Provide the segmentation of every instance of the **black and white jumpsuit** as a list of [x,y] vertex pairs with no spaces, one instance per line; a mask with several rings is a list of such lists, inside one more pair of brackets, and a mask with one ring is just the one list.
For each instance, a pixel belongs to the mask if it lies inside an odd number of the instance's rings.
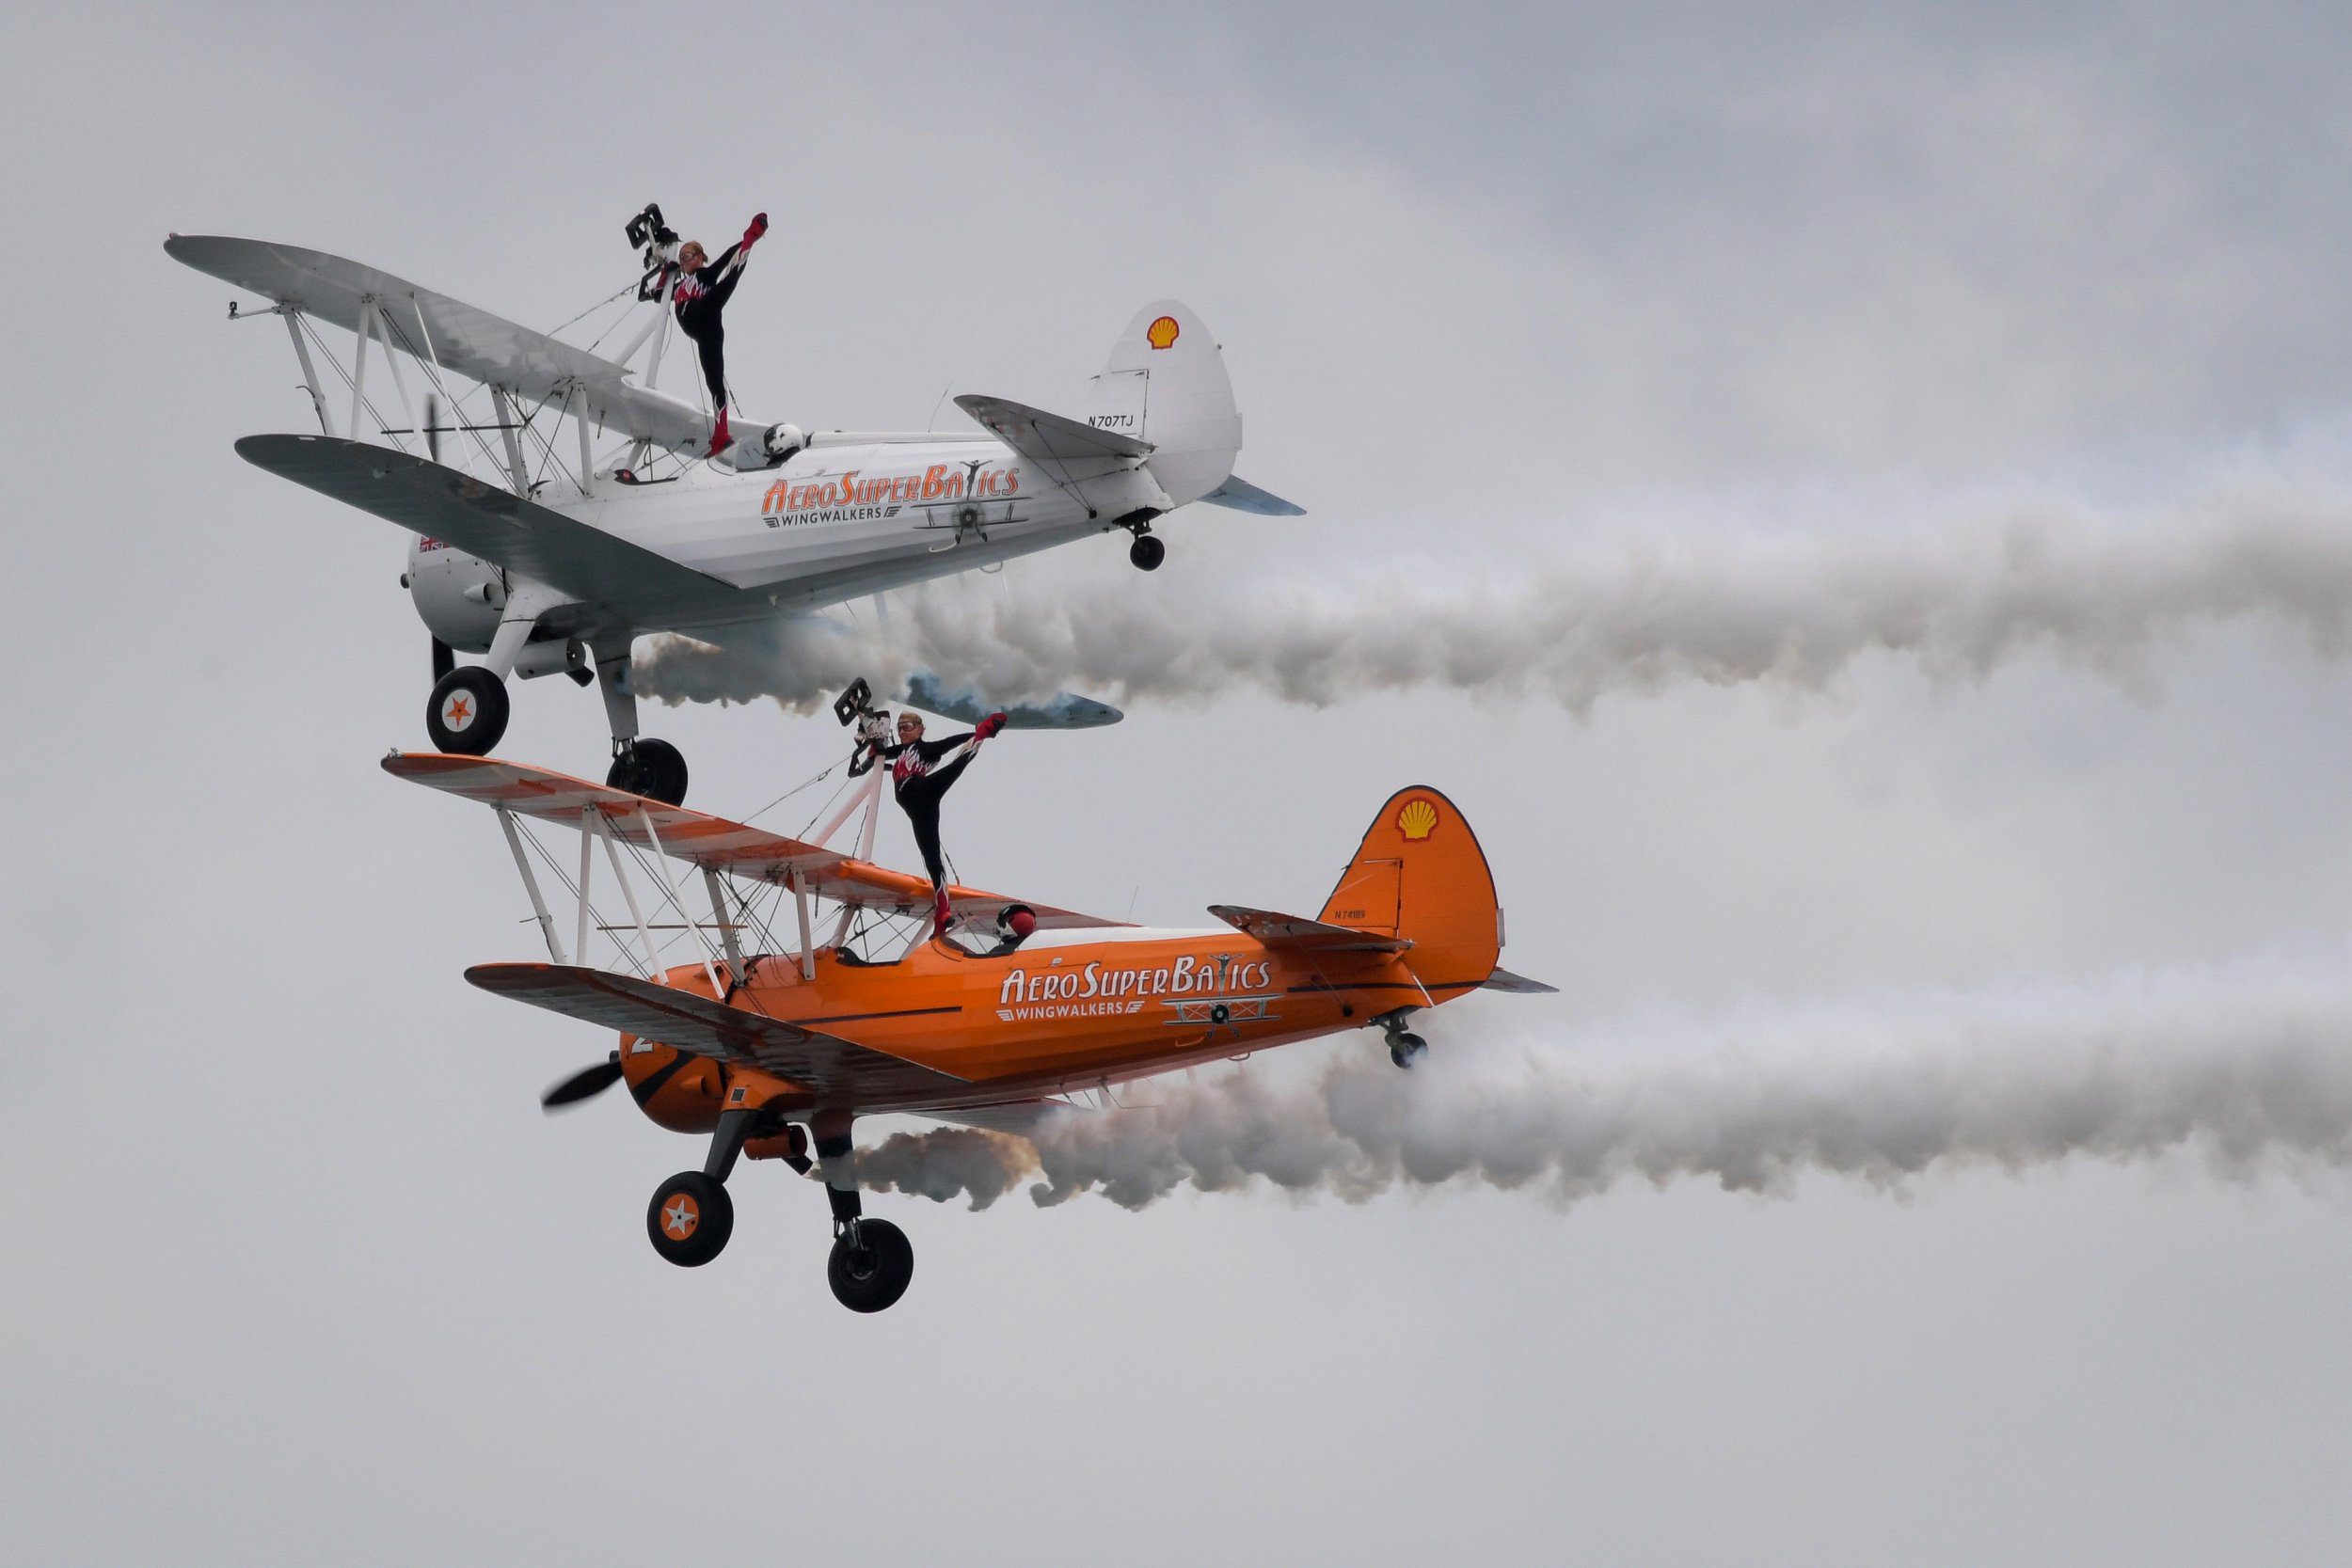
[[739,280],[749,255],[744,245],[739,242],[699,269],[690,272],[680,271],[671,289],[675,310],[681,329],[696,345],[715,414],[723,413],[729,405],[724,373],[723,310]]
[[878,754],[892,761],[894,790],[909,818],[935,893],[945,887],[945,870],[939,833],[939,804],[976,753],[983,738],[971,733],[936,740],[919,740],[881,748]]

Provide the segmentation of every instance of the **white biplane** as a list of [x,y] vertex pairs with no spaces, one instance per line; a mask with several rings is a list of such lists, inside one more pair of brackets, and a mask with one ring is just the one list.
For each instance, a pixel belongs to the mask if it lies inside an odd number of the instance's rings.
[[[675,746],[640,735],[630,672],[634,639],[665,630],[721,644],[748,629],[1118,529],[1131,532],[1133,563],[1151,571],[1166,553],[1151,525],[1193,500],[1277,516],[1301,511],[1232,475],[1242,428],[1219,347],[1194,312],[1172,299],[1145,306],[1120,337],[1078,419],[985,395],[955,399],[981,428],[970,435],[800,430],[789,424],[756,425],[712,456],[713,415],[654,388],[673,317],[663,295],[617,357],[607,358],[360,263],[298,247],[236,238],[172,235],[165,246],[172,258],[272,302],[231,318],[276,315],[285,322],[322,433],[246,436],[235,450],[255,466],[412,531],[405,585],[435,642],[427,732],[442,752],[488,754],[508,721],[506,679],[561,673],[601,689],[613,746],[610,785],[676,804],[686,795],[687,768]],[[1068,694],[1013,714],[1016,727],[1077,727],[1118,720],[1116,708]],[[982,698],[933,677],[908,697],[954,718],[978,718]],[[337,435],[318,359],[348,383],[349,415]],[[348,370],[315,329],[322,321],[355,334]],[[463,436],[454,466],[440,462],[440,436]],[[489,418],[467,415],[467,400],[486,389]],[[369,384],[372,347],[390,386]],[[478,384],[461,399],[446,384],[453,375]],[[453,649],[484,655],[481,664],[457,666]],[[417,400],[403,357],[418,370]]]

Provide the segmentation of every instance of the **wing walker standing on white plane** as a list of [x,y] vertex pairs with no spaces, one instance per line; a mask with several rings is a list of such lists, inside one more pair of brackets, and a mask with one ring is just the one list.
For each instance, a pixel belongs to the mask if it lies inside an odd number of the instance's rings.
[[[971,435],[802,430],[790,424],[746,425],[718,444],[721,415],[653,389],[673,322],[674,267],[645,300],[653,313],[609,359],[375,269],[312,250],[241,238],[172,235],[165,248],[175,260],[268,299],[269,308],[230,317],[277,316],[285,324],[321,433],[246,436],[235,447],[252,464],[414,532],[404,584],[432,635],[435,676],[426,729],[441,752],[487,755],[508,722],[507,678],[563,673],[601,689],[612,742],[609,785],[677,805],[686,796],[687,765],[674,745],[641,735],[629,669],[636,636],[668,630],[719,644],[772,623],[1119,529],[1131,532],[1133,563],[1149,572],[1165,558],[1155,521],[1197,499],[1263,515],[1298,515],[1299,509],[1232,476],[1242,428],[1219,347],[1198,316],[1174,299],[1146,305],[1125,328],[1074,419],[989,395],[955,399],[981,428]],[[1013,727],[1080,727],[1117,721],[1117,709],[1065,693],[1049,704],[1013,710]],[[935,676],[910,695],[951,717],[977,721],[993,704]],[[349,369],[328,350],[321,322],[355,334]],[[338,434],[320,360],[342,380],[332,398],[349,408]],[[463,436],[454,465],[440,462],[442,436]],[[482,663],[457,666],[454,651],[482,655]],[[451,377],[478,384],[460,398]]]

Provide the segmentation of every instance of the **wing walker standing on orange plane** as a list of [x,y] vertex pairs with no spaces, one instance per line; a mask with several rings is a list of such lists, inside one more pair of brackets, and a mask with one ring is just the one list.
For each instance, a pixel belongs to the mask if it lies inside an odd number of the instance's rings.
[[[1055,1114],[1082,1115],[1119,1084],[1353,1028],[1378,1027],[1401,1069],[1426,1048],[1406,1026],[1414,1013],[1479,990],[1549,990],[1498,967],[1503,923],[1489,865],[1466,819],[1434,788],[1402,789],[1382,807],[1315,918],[1214,905],[1219,927],[1146,928],[959,885],[939,890],[949,918],[935,923],[931,882],[870,859],[884,772],[879,768],[806,842],[522,764],[463,754],[391,753],[387,771],[494,808],[548,947],[548,963],[484,963],[466,972],[470,984],[621,1034],[610,1056],[548,1091],[551,1110],[621,1083],[659,1126],[709,1138],[704,1164],[661,1182],[647,1207],[647,1234],[660,1256],[684,1267],[708,1262],[726,1245],[734,1219],[725,1183],[740,1159],[780,1159],[824,1180],[834,1224],[828,1280],[844,1306],[873,1312],[897,1302],[912,1277],[913,1249],[897,1225],[863,1213],[850,1132],[858,1116],[905,1113],[1020,1134]],[[577,901],[569,952],[534,865],[550,872]],[[627,919],[610,920],[594,904],[596,860],[604,859]],[[577,861],[541,847],[533,824],[578,830]],[[586,955],[600,937],[619,953],[628,970],[591,967]],[[694,943],[689,962],[668,962],[655,932]],[[825,847],[864,808],[853,855]],[[679,866],[699,874],[706,911],[692,906]]]

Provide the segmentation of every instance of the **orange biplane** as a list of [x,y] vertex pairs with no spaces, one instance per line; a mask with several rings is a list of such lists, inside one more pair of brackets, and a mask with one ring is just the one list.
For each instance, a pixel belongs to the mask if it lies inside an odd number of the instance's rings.
[[[733,1227],[726,1180],[739,1157],[779,1159],[824,1180],[834,1218],[829,1282],[845,1306],[872,1312],[898,1301],[912,1276],[912,1247],[896,1225],[862,1214],[850,1126],[858,1115],[906,1113],[1020,1134],[1052,1113],[1079,1114],[1112,1085],[1350,1028],[1381,1027],[1396,1065],[1407,1068],[1425,1046],[1404,1027],[1412,1013],[1480,989],[1549,990],[1498,968],[1502,921],[1488,863],[1468,824],[1446,798],[1428,787],[1400,790],[1381,810],[1315,919],[1213,905],[1222,927],[1195,930],[1144,928],[959,886],[949,890],[953,919],[934,938],[929,883],[869,860],[882,770],[809,843],[539,768],[485,757],[393,752],[382,765],[392,773],[495,808],[553,961],[477,965],[466,974],[472,985],[621,1033],[610,1057],[548,1091],[550,1109],[624,1081],[644,1113],[665,1129],[709,1136],[705,1164],[661,1182],[647,1210],[648,1235],[661,1258],[690,1267],[716,1258]],[[605,937],[636,974],[569,962],[534,862],[577,899],[574,955]],[[580,855],[571,865],[539,845],[532,823],[578,829]],[[593,903],[598,846],[627,917],[607,921]],[[822,847],[863,802],[860,856]],[[708,914],[691,912],[678,865],[699,870]]]

